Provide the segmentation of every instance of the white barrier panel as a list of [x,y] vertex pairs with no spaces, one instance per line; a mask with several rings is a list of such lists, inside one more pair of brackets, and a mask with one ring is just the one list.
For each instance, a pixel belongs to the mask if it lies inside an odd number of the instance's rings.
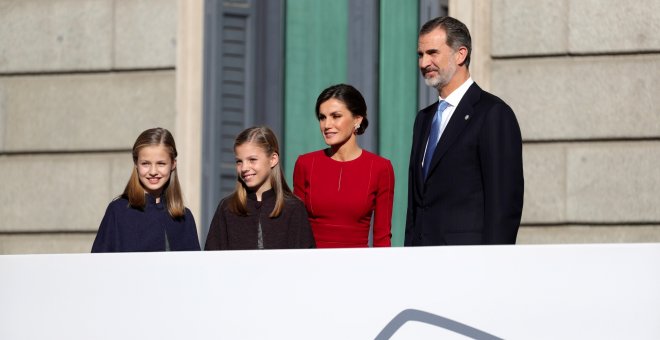
[[35,255],[0,255],[0,339],[400,339],[660,339],[660,244],[609,244],[602,245],[513,246],[314,250],[104,254]]

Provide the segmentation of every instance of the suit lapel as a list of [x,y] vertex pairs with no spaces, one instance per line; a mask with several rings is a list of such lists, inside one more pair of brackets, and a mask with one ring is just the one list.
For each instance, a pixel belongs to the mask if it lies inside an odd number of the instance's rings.
[[433,172],[444,155],[450,148],[462,132],[475,117],[473,117],[475,113],[473,109],[474,104],[479,98],[481,94],[481,90],[477,84],[473,83],[460,101],[440,138],[439,143],[434,153],[429,171],[429,174]]

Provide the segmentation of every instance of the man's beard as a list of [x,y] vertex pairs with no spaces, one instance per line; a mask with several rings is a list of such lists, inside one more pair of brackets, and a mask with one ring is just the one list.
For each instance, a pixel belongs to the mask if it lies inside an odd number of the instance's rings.
[[445,69],[441,69],[433,70],[438,74],[434,77],[428,78],[424,76],[424,80],[427,86],[432,87],[439,90],[448,85],[452,78],[456,72],[456,65],[450,64]]
[[424,80],[426,85],[433,88],[438,89],[439,89],[443,87],[447,84],[447,80],[446,82],[441,75],[438,75],[438,76],[430,78],[425,78]]

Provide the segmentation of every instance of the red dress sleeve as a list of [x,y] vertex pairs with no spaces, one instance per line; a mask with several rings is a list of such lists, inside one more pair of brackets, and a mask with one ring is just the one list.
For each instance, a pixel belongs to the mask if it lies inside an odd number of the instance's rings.
[[394,184],[395,184],[393,168],[390,161],[386,160],[378,169],[378,177],[374,211],[373,236],[373,247],[387,247],[391,246],[391,225],[394,194]]

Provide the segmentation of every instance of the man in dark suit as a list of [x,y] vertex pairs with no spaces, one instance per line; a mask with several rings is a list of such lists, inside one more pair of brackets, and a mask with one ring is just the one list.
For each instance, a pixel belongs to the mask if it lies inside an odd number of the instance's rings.
[[471,79],[469,71],[471,40],[468,29],[462,22],[450,17],[440,17],[429,21],[420,30],[418,44],[419,67],[427,85],[438,89],[439,101],[418,112],[414,125],[412,147],[409,170],[409,191],[405,240],[405,246],[504,244],[514,244],[519,226],[523,203],[522,139],[518,123],[511,108],[499,98],[483,90]]

